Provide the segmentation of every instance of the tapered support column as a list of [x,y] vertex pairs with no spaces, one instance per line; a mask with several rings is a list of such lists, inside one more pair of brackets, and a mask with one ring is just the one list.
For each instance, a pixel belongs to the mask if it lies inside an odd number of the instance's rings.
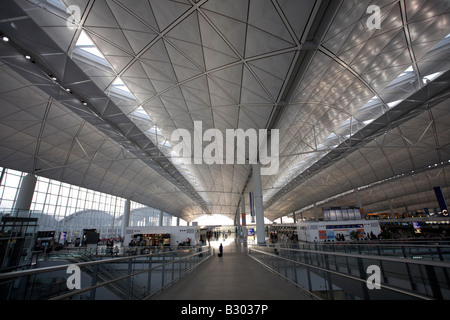
[[260,245],[265,244],[265,235],[264,216],[262,194],[261,173],[260,164],[252,164],[253,187],[255,207],[256,224],[257,242]]
[[247,238],[246,219],[245,198],[244,194],[241,195],[240,208],[240,218],[242,218],[241,224],[242,226],[242,235],[245,247],[247,244]]
[[388,203],[390,211],[390,214],[392,219],[395,218],[395,215],[392,202],[392,199],[388,199]]
[[357,188],[355,189],[354,190],[356,199],[358,207],[360,208],[360,217],[357,218],[359,219],[364,219],[364,211],[362,202],[359,194],[359,190]]
[[36,176],[30,173],[25,176],[22,181],[19,192],[18,197],[16,201],[14,209],[17,210],[30,210],[34,192],[37,180]]
[[433,187],[434,190],[441,212],[445,213],[448,212],[448,209],[441,187]]
[[159,218],[159,226],[163,226],[163,218],[164,214],[163,211],[160,211]]
[[124,209],[122,225],[122,237],[125,238],[126,229],[129,225],[130,209],[131,205],[131,201],[128,199],[126,199],[124,205]]

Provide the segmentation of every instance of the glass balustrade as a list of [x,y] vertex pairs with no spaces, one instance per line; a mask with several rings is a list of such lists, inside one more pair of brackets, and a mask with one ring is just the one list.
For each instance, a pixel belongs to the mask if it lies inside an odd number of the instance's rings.
[[358,253],[358,247],[349,251],[353,253],[320,251],[308,249],[290,249],[279,246],[255,246],[249,248],[249,255],[262,263],[318,299],[329,299],[333,300],[346,299],[395,299],[399,300],[410,299],[450,299],[450,262],[405,258],[401,253],[399,257],[391,256],[381,256],[376,254]]

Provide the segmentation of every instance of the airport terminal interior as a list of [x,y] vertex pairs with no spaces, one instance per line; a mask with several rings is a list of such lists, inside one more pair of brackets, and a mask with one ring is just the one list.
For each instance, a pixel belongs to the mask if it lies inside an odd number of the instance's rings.
[[[207,300],[223,301],[360,300],[450,300],[450,221],[447,204],[450,200],[450,1],[440,0],[1,0],[0,4],[0,300],[143,300],[176,301]],[[270,308],[265,304],[237,305],[229,309],[197,309],[188,304],[180,310],[180,314],[264,314]]]

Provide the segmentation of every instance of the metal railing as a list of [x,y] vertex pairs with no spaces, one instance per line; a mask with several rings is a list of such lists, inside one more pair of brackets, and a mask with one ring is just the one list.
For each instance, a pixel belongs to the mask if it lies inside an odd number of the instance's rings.
[[320,251],[335,252],[348,253],[385,256],[414,259],[418,259],[438,261],[450,261],[450,245],[446,244],[425,242],[423,243],[381,243],[377,241],[367,242],[362,241],[356,242],[314,243],[299,242],[297,243],[277,243],[276,245],[280,247],[291,249],[317,250]]
[[[201,253],[198,248],[192,248],[181,250],[177,250],[100,260],[78,263],[57,265],[49,267],[12,272],[0,274],[0,299],[7,300],[33,300],[48,299],[52,300],[75,299],[102,300],[129,300],[151,299],[167,287],[208,259],[212,256],[212,248],[203,246]],[[72,290],[70,283],[76,285],[75,273],[68,270],[69,266],[75,266],[79,268],[79,279],[80,287]]]
[[359,254],[299,249],[289,249],[276,246],[274,247],[255,246],[249,248],[249,255],[256,260],[288,280],[317,299],[342,300],[361,299],[365,300],[380,299],[392,299],[396,300],[413,299],[450,299],[450,263],[438,261],[420,260]]

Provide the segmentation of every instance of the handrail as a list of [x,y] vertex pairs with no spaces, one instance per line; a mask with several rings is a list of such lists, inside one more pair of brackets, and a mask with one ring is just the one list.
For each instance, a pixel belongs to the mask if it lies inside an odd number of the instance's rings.
[[[177,279],[172,279],[172,280],[162,287],[156,290],[152,293],[142,299],[143,300],[148,300],[157,295],[163,290],[174,282],[179,280],[179,278],[175,278]],[[190,272],[198,266],[200,264],[197,264],[190,269],[185,272],[185,274]],[[208,259],[212,257],[212,255],[209,255]],[[198,255],[198,253],[197,253],[193,255]],[[212,250],[210,249],[205,252]],[[206,261],[205,259],[204,261]],[[213,251],[214,253],[214,250]]]
[[[362,279],[346,274],[335,271],[317,266],[300,262],[295,260],[290,259],[273,254],[262,251],[252,248],[249,250],[252,250],[264,254],[274,257],[278,259],[282,259],[290,262],[304,266],[313,268],[321,271],[330,273],[350,279],[356,281],[363,283],[366,283],[366,280]],[[417,298],[425,300],[434,300],[430,298],[422,295],[421,295],[402,290],[398,288],[387,286],[384,284],[380,284],[380,287],[389,290],[397,292]],[[258,259],[253,257],[254,259]]]
[[75,265],[81,267],[94,265],[101,264],[105,264],[113,262],[117,262],[124,261],[132,259],[149,257],[164,254],[175,253],[178,251],[166,251],[164,252],[152,253],[144,255],[139,255],[123,257],[117,257],[112,259],[104,260],[96,260],[87,262],[75,263],[70,263],[62,265],[56,266],[46,267],[34,269],[30,269],[5,273],[0,273],[0,280],[16,277],[49,272],[67,269],[67,267],[71,265]]
[[[286,280],[290,282],[298,288],[301,292],[310,297],[316,300],[322,300],[320,297],[309,291],[305,289],[300,285],[294,282],[290,279],[279,272],[275,270],[270,266],[264,262],[255,257],[250,254],[251,249],[250,247],[249,255],[252,259],[256,260],[256,261],[264,266],[269,269],[269,271],[276,273],[277,275],[282,277]],[[301,264],[294,260],[287,259],[282,257],[282,259],[296,263]],[[266,254],[275,257],[279,258],[279,257],[269,253],[262,252],[260,253]],[[258,250],[253,250],[259,252]]]
[[[376,260],[380,260],[393,262],[406,263],[416,264],[427,265],[446,268],[450,268],[450,262],[429,260],[417,260],[406,258],[398,258],[386,256],[359,254],[346,253],[329,251],[323,251],[303,249],[291,249],[279,247],[277,250],[281,250],[302,252],[322,254],[338,256],[350,257],[355,258],[360,258]],[[253,248],[253,250],[258,251]]]
[[383,244],[375,242],[361,243],[356,242],[342,243],[337,242],[335,243],[303,243],[299,242],[297,243],[276,243],[270,247],[293,249],[299,249],[306,250],[310,249],[315,250],[320,250],[328,252],[358,252],[367,251],[371,254],[387,256],[391,255],[398,256],[403,256],[403,258],[407,258],[409,256],[423,255],[423,258],[429,260],[438,260],[442,261],[449,260],[450,249],[450,245],[402,244]]
[[[299,240],[298,245],[301,246],[306,246],[329,247],[344,247],[348,246],[369,247],[375,247],[398,248],[404,247],[409,248],[416,248],[414,247],[423,248],[434,248],[438,247],[443,248],[450,248],[450,244],[425,244],[403,243],[384,243],[376,241],[358,241],[350,242],[352,241],[332,242],[318,242],[320,243],[301,242]],[[293,243],[285,243],[279,242],[273,244],[288,245]]]

